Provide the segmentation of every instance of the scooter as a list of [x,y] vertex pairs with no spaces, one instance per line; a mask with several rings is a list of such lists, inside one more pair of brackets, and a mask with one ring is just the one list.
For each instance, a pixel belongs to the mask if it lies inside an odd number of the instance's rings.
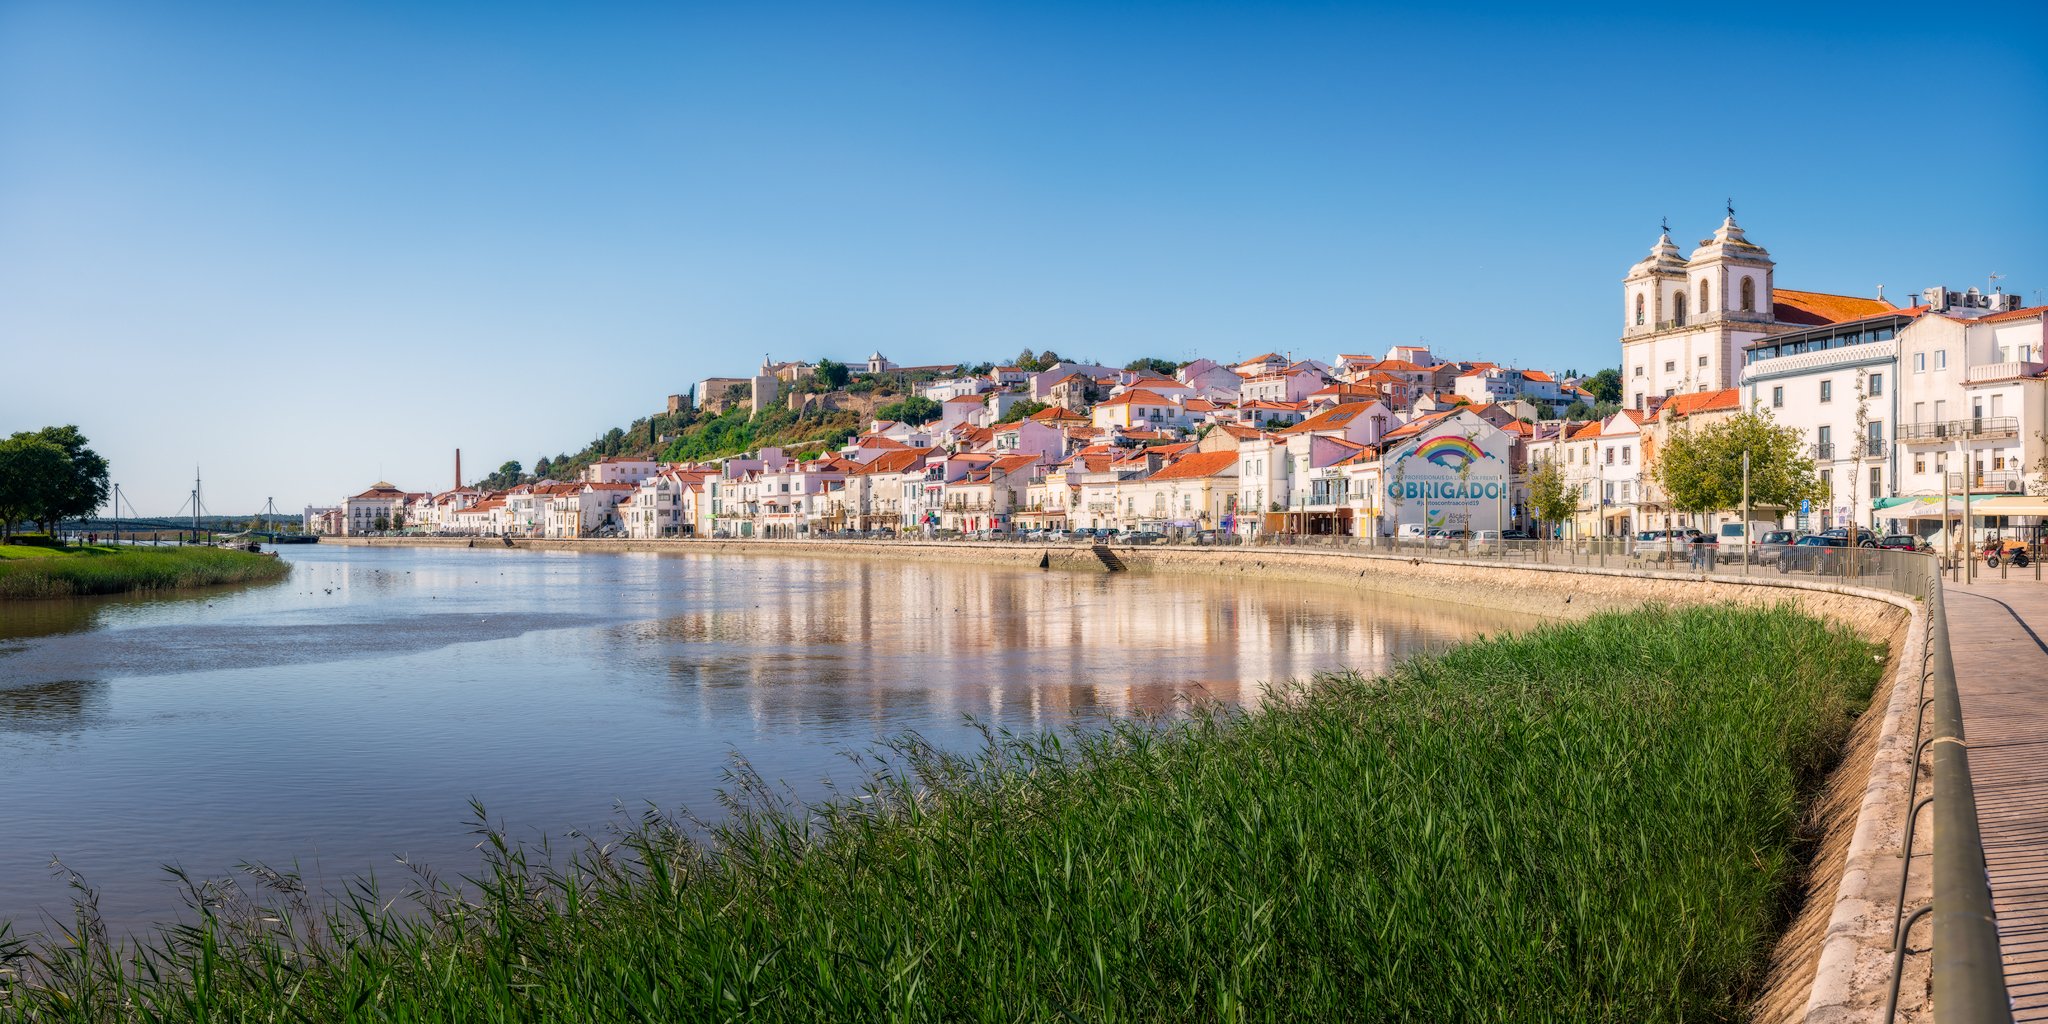
[[[2033,563],[2025,546],[2016,544],[2004,550],[2015,568],[2025,568]],[[1985,563],[1988,568],[1998,568],[2001,563],[2001,547],[1996,541],[1986,546],[1985,553]]]

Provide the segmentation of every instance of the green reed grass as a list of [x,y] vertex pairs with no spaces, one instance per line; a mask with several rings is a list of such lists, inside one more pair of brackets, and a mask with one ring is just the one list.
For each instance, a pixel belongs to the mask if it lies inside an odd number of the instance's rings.
[[288,574],[291,566],[279,558],[249,552],[210,547],[159,547],[62,549],[64,557],[43,557],[0,560],[0,600],[82,596],[279,580]]
[[1413,660],[1383,678],[1335,677],[1276,695],[1258,712],[1206,707],[1169,722],[1125,722],[1097,732],[996,737],[981,755],[960,758],[904,741],[859,792],[823,807],[793,807],[740,764],[722,822],[706,832],[655,814],[574,854],[521,847],[479,824],[484,868],[461,887],[421,874],[410,916],[365,882],[324,911],[295,878],[256,870],[256,884],[193,884],[194,920],[143,945],[108,944],[86,895],[68,942],[15,949],[16,983],[0,1016],[39,1021],[579,1021],[583,1020],[920,1021],[1670,1021],[1738,1019],[1787,912],[1803,862],[1802,807],[1834,761],[1881,671],[1881,649],[1789,609],[1708,608],[1612,614]]

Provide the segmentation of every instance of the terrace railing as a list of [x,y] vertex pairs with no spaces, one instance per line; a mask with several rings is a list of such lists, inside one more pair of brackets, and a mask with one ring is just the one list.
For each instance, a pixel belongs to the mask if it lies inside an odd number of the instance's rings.
[[1898,441],[1910,444],[1933,444],[1965,439],[1995,439],[2016,437],[2019,431],[2018,417],[1979,417],[1904,424],[1899,425],[1896,432]]

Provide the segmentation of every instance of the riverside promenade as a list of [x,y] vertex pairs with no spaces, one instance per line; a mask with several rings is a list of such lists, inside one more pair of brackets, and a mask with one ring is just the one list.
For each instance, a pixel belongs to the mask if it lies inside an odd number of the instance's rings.
[[1949,583],[1947,613],[1984,849],[1998,923],[2009,992],[2017,1021],[2048,1021],[2048,582],[2036,582],[2030,570],[2003,580],[1988,572],[1971,584]]

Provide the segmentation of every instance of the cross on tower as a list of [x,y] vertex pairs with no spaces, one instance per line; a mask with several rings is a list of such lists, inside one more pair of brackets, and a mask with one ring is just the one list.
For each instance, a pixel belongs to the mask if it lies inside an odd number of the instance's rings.
[[1663,234],[1668,235],[1669,231],[1668,220],[1668,215],[1661,219],[1660,224],[1661,230]]
[[1727,216],[1731,219],[1733,218],[1735,211],[1733,204],[1732,197],[1726,199],[1726,206]]

